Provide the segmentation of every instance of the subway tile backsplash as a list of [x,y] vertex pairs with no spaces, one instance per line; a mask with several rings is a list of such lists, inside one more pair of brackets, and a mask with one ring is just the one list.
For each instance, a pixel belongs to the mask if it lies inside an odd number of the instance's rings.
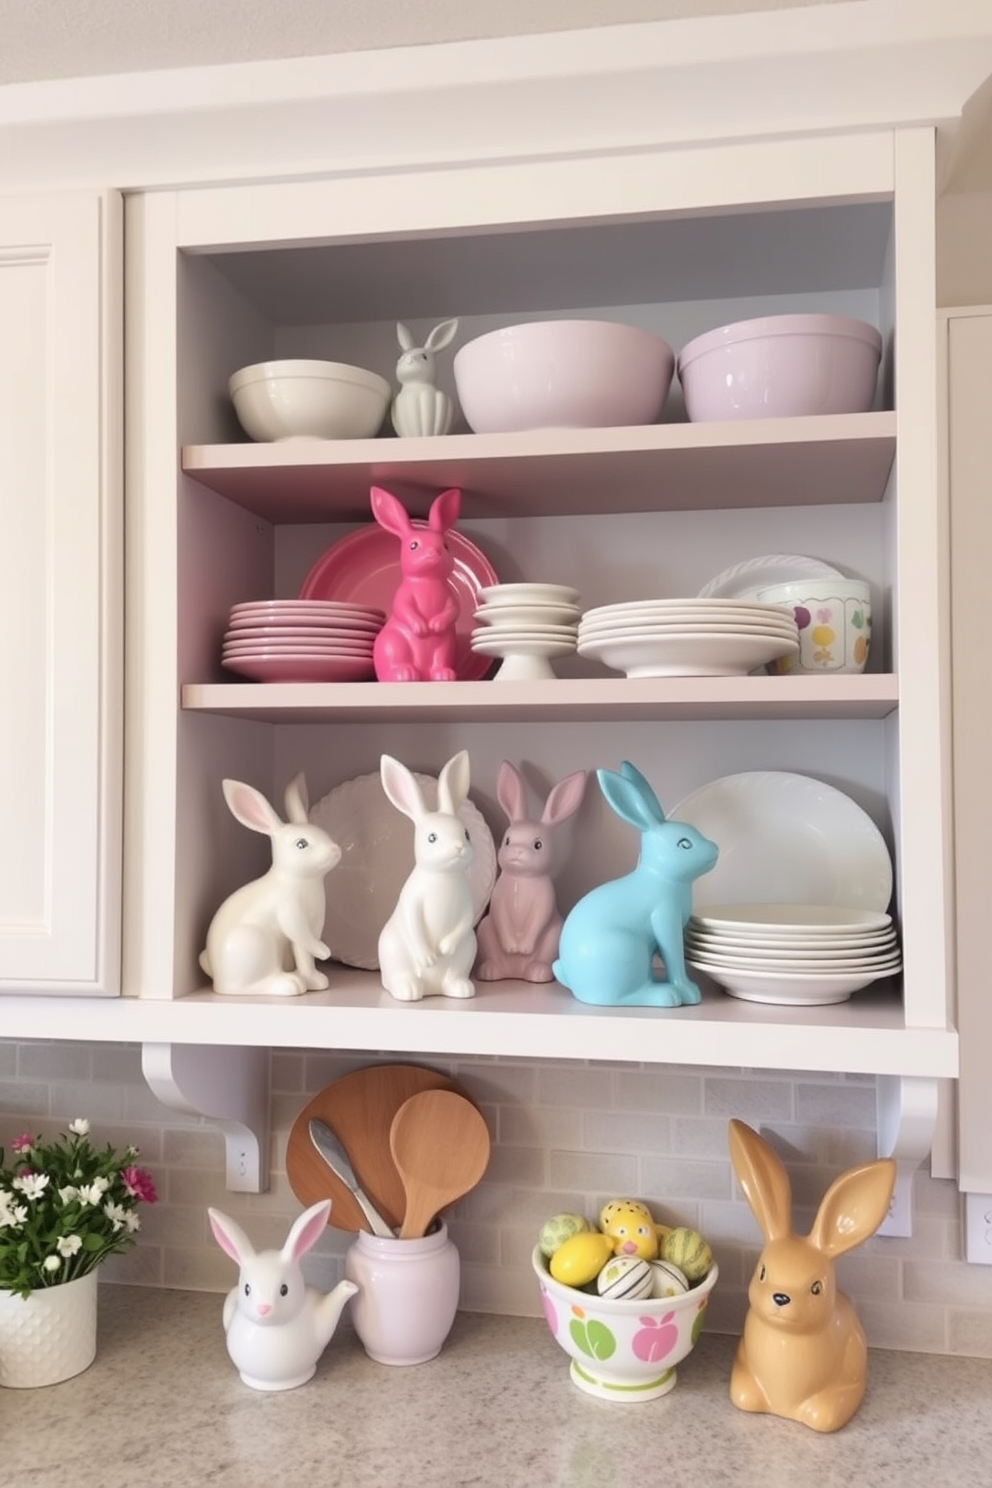
[[[702,1229],[713,1245],[722,1272],[710,1306],[709,1325],[718,1331],[738,1332],[746,1305],[746,1285],[761,1242],[757,1227],[737,1188],[726,1151],[726,1120],[736,1115],[762,1131],[790,1167],[798,1228],[807,1228],[818,1200],[841,1169],[874,1156],[875,1087],[871,1079],[722,1070],[494,1059],[451,1060],[426,1056],[416,1060],[455,1076],[484,1112],[493,1140],[491,1164],[481,1185],[452,1208],[448,1224],[462,1257],[462,1306],[467,1310],[538,1316],[539,1306],[529,1258],[540,1223],[553,1212],[576,1209],[594,1217],[604,1199],[623,1194],[644,1198],[659,1220],[685,1222]],[[143,1231],[137,1248],[103,1268],[106,1282],[225,1292],[234,1281],[233,1266],[211,1239],[205,1211],[209,1203],[238,1216],[257,1245],[280,1245],[300,1207],[285,1175],[285,1149],[289,1130],[300,1108],[321,1086],[348,1070],[392,1055],[344,1058],[305,1050],[277,1051],[271,1060],[271,1184],[264,1195],[232,1194],[224,1186],[224,1140],[212,1124],[161,1105],[145,1085],[136,1046],[0,1041],[0,1146],[25,1129],[51,1133],[78,1115],[90,1118],[96,1141],[136,1142],[159,1187],[160,1202],[143,1212]],[[912,1239],[874,1239],[838,1263],[841,1284],[854,1300],[872,1346],[992,1357],[992,1268],[964,1264],[958,1195],[954,1184],[920,1171],[915,1178]],[[331,1229],[309,1260],[312,1280],[327,1287],[340,1277],[350,1235]]]

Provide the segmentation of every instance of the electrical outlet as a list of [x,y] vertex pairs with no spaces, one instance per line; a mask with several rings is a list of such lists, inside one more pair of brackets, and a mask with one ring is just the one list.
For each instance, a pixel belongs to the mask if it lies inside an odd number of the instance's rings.
[[897,1168],[897,1174],[888,1213],[875,1233],[879,1236],[908,1238],[912,1236],[912,1186],[915,1168],[907,1168],[900,1164]]
[[992,1265],[992,1195],[973,1193],[965,1193],[964,1201],[965,1258],[967,1262]]

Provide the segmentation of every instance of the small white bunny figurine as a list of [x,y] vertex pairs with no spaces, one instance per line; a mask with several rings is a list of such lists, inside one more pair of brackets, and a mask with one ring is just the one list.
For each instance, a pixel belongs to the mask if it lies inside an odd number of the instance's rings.
[[401,762],[383,754],[380,769],[383,788],[391,803],[414,822],[414,868],[402,888],[395,909],[379,936],[378,953],[382,984],[396,1000],[415,1001],[433,993],[469,999],[476,992],[470,975],[476,954],[474,910],[469,874],[473,853],[469,831],[457,813],[468,795],[470,770],[468,753],[463,749],[445,764],[438,779],[438,810],[428,810],[417,780]]
[[305,781],[301,773],[290,782],[286,792],[287,823],[282,821],[263,795],[249,785],[226,778],[222,789],[231,812],[242,825],[271,837],[273,866],[260,878],[240,887],[223,902],[213,916],[199,961],[217,993],[292,996],[328,987],[328,976],[316,969],[315,958],[326,959],[331,953],[321,939],[326,909],[323,877],[340,861],[341,849],[322,829],[309,822]]
[[451,318],[432,328],[423,347],[417,346],[413,335],[405,324],[397,323],[397,338],[402,351],[396,366],[396,376],[401,386],[392,403],[391,418],[396,433],[402,437],[417,437],[448,434],[452,422],[453,409],[452,400],[435,386],[435,352],[448,346],[457,333],[458,321]]
[[326,1228],[332,1201],[325,1199],[307,1209],[294,1223],[281,1250],[256,1251],[244,1231],[233,1219],[213,1208],[208,1209],[209,1222],[218,1245],[240,1266],[238,1284],[224,1298],[223,1319],[228,1352],[244,1383],[257,1390],[276,1391],[292,1389],[307,1382],[314,1375],[318,1361],[334,1333],[345,1303],[360,1290],[355,1283],[344,1279],[327,1295],[305,1283],[299,1259],[313,1247]]

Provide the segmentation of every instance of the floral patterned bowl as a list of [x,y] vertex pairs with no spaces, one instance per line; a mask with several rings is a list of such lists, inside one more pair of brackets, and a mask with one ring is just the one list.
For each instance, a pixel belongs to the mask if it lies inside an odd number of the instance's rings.
[[580,1389],[599,1398],[628,1403],[647,1401],[666,1394],[676,1386],[676,1365],[692,1351],[702,1330],[708,1299],[719,1275],[715,1263],[703,1281],[678,1297],[611,1300],[563,1285],[552,1277],[540,1248],[535,1246],[531,1261],[539,1283],[544,1314],[552,1335],[571,1360],[571,1379]]

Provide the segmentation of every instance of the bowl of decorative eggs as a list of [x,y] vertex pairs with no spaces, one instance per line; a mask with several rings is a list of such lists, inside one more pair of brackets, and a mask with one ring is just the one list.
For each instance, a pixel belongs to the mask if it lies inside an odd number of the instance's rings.
[[570,1358],[571,1379],[580,1389],[598,1398],[627,1403],[646,1401],[667,1394],[676,1385],[676,1366],[693,1350],[702,1329],[708,1300],[719,1274],[709,1245],[699,1233],[688,1228],[657,1225],[646,1205],[637,1200],[617,1199],[603,1205],[597,1225],[577,1213],[552,1216],[543,1227],[531,1259],[539,1284],[544,1314],[553,1338]]

